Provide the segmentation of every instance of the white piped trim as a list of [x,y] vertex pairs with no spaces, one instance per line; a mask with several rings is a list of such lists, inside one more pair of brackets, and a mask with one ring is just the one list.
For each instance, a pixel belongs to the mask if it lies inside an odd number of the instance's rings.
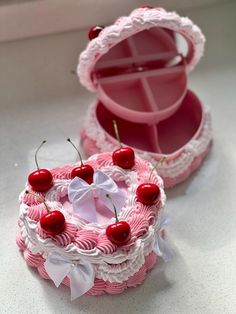
[[181,34],[191,42],[193,46],[193,57],[187,65],[188,72],[194,68],[203,54],[204,50],[205,38],[199,27],[192,22],[188,17],[180,17],[176,12],[167,12],[163,9],[154,9],[148,10],[140,9],[136,9],[128,16],[119,18],[113,25],[106,27],[101,32],[98,37],[90,41],[85,49],[81,54],[79,58],[79,63],[77,69],[77,73],[80,79],[81,84],[91,91],[96,91],[96,87],[91,77],[91,74],[94,69],[96,63],[101,56],[105,54],[114,46],[125,39],[143,30],[155,27],[161,27],[169,29]]
[[[157,232],[161,237],[162,228],[161,223],[166,197],[163,187],[163,181],[156,173],[152,181],[159,184],[160,190],[160,201],[158,204],[154,223],[150,225],[146,233],[138,238],[131,246],[128,252],[122,250],[118,250],[112,254],[104,253],[97,248],[90,250],[84,250],[72,243],[65,247],[60,247],[50,238],[42,239],[37,232],[37,222],[28,217],[29,206],[23,203],[22,199],[23,191],[20,197],[20,225],[21,235],[27,248],[34,254],[42,254],[45,259],[50,252],[57,253],[72,261],[82,258],[93,264],[96,272],[96,277],[105,281],[114,282],[122,282],[127,280],[139,270],[145,262],[145,258],[153,251],[153,247]],[[87,228],[97,233],[104,233],[107,225],[100,225],[95,223],[91,223],[87,225],[83,222],[67,213],[60,202],[57,201],[65,195],[65,191],[68,187],[69,180],[55,180],[54,185],[46,194],[46,198],[51,208],[55,208],[60,207],[60,209],[66,217],[66,221],[76,225],[83,229]],[[100,168],[105,172],[117,180],[124,181],[129,184],[127,201],[119,215],[121,220],[126,218],[136,209],[136,203],[135,192],[138,184],[137,175],[135,172],[125,170],[115,166],[108,166]],[[88,160],[96,160],[98,155],[94,155]],[[113,267],[115,264],[122,264],[117,267]],[[152,167],[150,163],[149,168],[149,173]]]
[[[210,111],[208,107],[202,105],[202,127],[199,131],[199,136],[190,140],[188,144],[183,147],[176,155],[177,156],[172,158],[172,156],[167,154],[167,161],[162,162],[158,167],[158,172],[162,177],[167,178],[175,178],[182,174],[190,168],[195,158],[198,157],[207,150],[212,139],[212,126],[211,115]],[[98,151],[100,152],[105,151],[113,151],[117,148],[116,144],[112,142],[108,139],[106,131],[101,127],[97,119],[96,114],[96,108],[97,102],[93,103],[88,111],[84,121],[84,126],[86,126],[86,134],[90,139],[94,141]],[[149,153],[135,148],[136,153],[142,158],[147,160],[154,164],[161,156],[161,154],[156,154],[157,158],[156,160],[153,153]]]

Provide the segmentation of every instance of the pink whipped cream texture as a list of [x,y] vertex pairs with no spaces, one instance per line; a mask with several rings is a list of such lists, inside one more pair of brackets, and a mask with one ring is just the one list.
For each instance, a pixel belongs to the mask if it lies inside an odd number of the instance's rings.
[[[118,294],[123,292],[126,288],[131,287],[135,287],[143,282],[147,274],[147,272],[151,270],[154,266],[156,262],[157,258],[156,253],[152,252],[147,256],[146,256],[144,264],[141,267],[136,273],[127,280],[120,283],[114,282],[103,281],[102,279],[95,278],[94,285],[87,293],[89,295],[101,295],[106,293],[111,294]],[[32,254],[26,247],[23,240],[19,234],[16,240],[16,242],[20,249],[23,253],[24,258],[26,261],[28,266],[31,267],[37,268],[38,272],[41,277],[45,279],[50,280],[50,279],[44,267],[44,263],[45,259],[39,254]],[[67,286],[70,287],[70,282],[68,277],[65,277],[62,283]]]
[[[70,179],[70,173],[75,165],[67,165],[65,166],[52,169],[54,181],[54,185],[51,190],[46,193],[36,193],[42,197],[47,199],[47,203],[52,210],[63,208],[66,219],[65,227],[64,231],[54,237],[43,230],[40,225],[40,218],[47,212],[43,202],[31,195],[22,193],[20,198],[24,215],[20,217],[19,224],[22,231],[21,235],[17,235],[16,242],[19,247],[28,266],[37,268],[40,276],[46,279],[50,279],[44,267],[45,259],[41,253],[34,254],[29,250],[32,244],[28,245],[31,235],[25,235],[25,231],[24,226],[29,222],[35,226],[31,231],[35,238],[40,240],[40,247],[47,243],[51,243],[52,247],[57,247],[63,250],[73,247],[75,251],[79,250],[98,253],[105,256],[117,253],[118,247],[109,240],[105,233],[105,229],[91,229],[85,222],[78,224],[78,217],[73,217],[72,212],[63,207],[66,199],[68,203],[67,191],[68,183]],[[131,239],[127,244],[119,248],[119,255],[128,256],[129,252],[134,246],[137,240],[149,232],[149,228],[153,223],[164,203],[162,199],[156,204],[151,206],[147,206],[135,201],[135,195],[131,195],[132,203],[131,210],[128,215],[123,218],[130,224],[131,230]],[[120,280],[116,281],[112,279],[104,280],[95,277],[94,286],[86,293],[90,295],[100,295],[105,293],[116,294],[123,292],[127,287],[134,287],[141,283],[145,278],[147,273],[154,265],[157,258],[156,254],[149,251],[140,264],[135,263],[137,271],[125,280]],[[133,185],[130,174],[135,173],[136,184],[146,182],[150,175],[150,164],[136,156],[135,165],[131,170],[118,172],[118,176],[125,176],[125,183],[121,180],[119,184],[122,188],[130,191],[133,189]],[[111,153],[102,153],[104,154],[94,156],[86,162],[94,167],[94,169],[105,169],[104,168],[112,169],[113,165]],[[119,264],[108,263],[110,270],[114,270],[114,274],[130,262],[125,260]],[[150,179],[157,184],[162,184],[161,179],[153,174]],[[71,282],[68,277],[65,277],[62,283],[69,287]],[[46,195],[50,195],[53,199],[48,200]],[[108,225],[111,217],[107,218]],[[128,200],[130,195],[126,191]],[[134,188],[132,193],[136,193]],[[105,217],[108,213],[103,213]],[[114,276],[108,278],[116,278]],[[27,239],[26,243],[24,239]]]

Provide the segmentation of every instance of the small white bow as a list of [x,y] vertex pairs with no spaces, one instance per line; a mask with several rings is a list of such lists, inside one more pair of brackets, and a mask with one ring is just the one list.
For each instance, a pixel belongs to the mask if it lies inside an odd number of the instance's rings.
[[69,199],[73,206],[73,213],[89,222],[97,222],[97,215],[96,211],[95,198],[99,198],[100,201],[108,208],[112,211],[114,210],[111,202],[106,196],[108,193],[111,197],[113,202],[116,206],[118,213],[124,205],[126,197],[125,193],[120,189],[118,187],[116,183],[107,175],[98,169],[94,174],[93,179],[93,183],[89,184],[85,181],[78,177],[75,177],[71,182],[68,188],[68,195]]
[[155,239],[153,246],[153,251],[159,256],[166,262],[172,261],[173,255],[172,251],[167,243],[163,238],[160,233],[161,233],[161,228],[169,224],[170,222],[170,221],[169,217],[163,215],[161,218],[160,225],[160,230],[157,231]]
[[89,262],[80,260],[79,263],[74,264],[72,262],[56,253],[49,253],[49,254],[44,264],[46,272],[47,272],[49,276],[53,281],[57,288],[66,276],[70,276],[71,301],[81,296],[93,287],[94,283],[95,274],[93,266]]

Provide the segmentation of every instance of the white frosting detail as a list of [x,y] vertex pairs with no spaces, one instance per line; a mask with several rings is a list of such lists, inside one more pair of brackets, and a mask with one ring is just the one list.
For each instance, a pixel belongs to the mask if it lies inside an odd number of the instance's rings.
[[[141,237],[130,247],[129,252],[118,250],[112,254],[106,254],[95,248],[91,250],[84,250],[80,249],[72,243],[65,247],[60,247],[53,241],[49,238],[43,239],[36,233],[37,223],[28,217],[29,206],[21,202],[20,209],[20,224],[21,234],[27,248],[34,254],[39,253],[46,257],[51,252],[57,253],[72,261],[82,258],[92,263],[96,271],[96,277],[111,282],[122,282],[126,280],[140,269],[144,262],[145,257],[152,252],[153,245],[155,238],[154,233],[161,232],[160,219],[166,198],[163,188],[163,182],[161,178],[156,175],[156,180],[160,185],[160,189],[161,193],[159,206],[161,208],[156,216],[154,224],[150,226],[148,232]],[[135,206],[135,192],[137,185],[137,174],[131,171],[127,171],[115,166],[102,168],[100,169],[108,174],[117,181],[125,181],[129,187],[127,201],[120,214],[121,219],[129,216]],[[58,201],[61,197],[65,196],[65,189],[68,185],[68,180],[55,180],[54,188],[48,192],[47,196],[51,198],[47,203],[50,208],[60,208],[68,222],[75,223],[84,229],[86,228],[95,232],[104,233],[107,225],[113,222],[113,219],[107,224],[103,226],[95,223],[87,225],[65,212],[62,206]],[[95,160],[97,155],[90,157]],[[122,264],[115,267],[114,264]]]
[[122,17],[114,24],[104,28],[97,38],[94,39],[89,42],[85,50],[80,55],[77,71],[81,84],[91,91],[96,91],[96,86],[92,80],[91,73],[94,69],[96,63],[98,59],[109,51],[109,49],[128,37],[141,31],[155,26],[170,29],[181,34],[189,40],[193,45],[193,57],[187,65],[187,70],[189,71],[193,69],[203,54],[204,50],[205,38],[198,26],[194,24],[188,17],[180,17],[176,12],[167,12],[163,9],[159,10],[155,9],[151,10],[144,10],[136,9],[128,16]]
[[54,183],[52,188],[46,193],[45,198],[46,199],[49,201],[58,201],[62,198],[67,195],[68,188],[70,181],[71,180],[63,180],[59,179],[61,180],[54,180]]
[[[195,138],[191,139],[188,144],[184,146],[174,158],[167,156],[167,160],[162,162],[158,167],[158,173],[163,177],[175,178],[180,175],[184,172],[189,169],[194,159],[202,154],[208,147],[212,139],[212,129],[211,114],[209,108],[202,104],[202,118],[201,127],[199,135]],[[114,143],[108,140],[106,131],[101,127],[97,119],[96,114],[96,110],[97,102],[95,101],[90,107],[85,118],[84,125],[86,128],[86,135],[95,142],[95,144],[100,151],[112,151],[117,148],[117,144],[114,140]],[[156,163],[154,156],[155,154],[159,158],[162,156],[159,154],[149,153],[135,148],[136,153],[142,158],[147,160],[154,164]]]
[[[36,222],[28,217],[28,214],[29,206],[23,203],[21,203],[20,208],[20,218],[19,216],[20,222],[21,234],[22,238],[24,241],[27,248],[34,254],[39,253],[43,253],[44,249],[41,245],[40,243],[38,234],[36,232],[37,226],[37,222]],[[62,211],[62,206],[60,203],[47,201],[47,206],[53,210],[58,209]]]

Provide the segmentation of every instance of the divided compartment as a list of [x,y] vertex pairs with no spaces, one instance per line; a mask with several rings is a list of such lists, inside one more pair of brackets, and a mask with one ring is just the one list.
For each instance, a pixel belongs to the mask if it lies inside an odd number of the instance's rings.
[[127,145],[146,151],[161,152],[160,148],[158,146],[158,141],[156,129],[156,126],[151,126],[147,124],[143,124],[139,123],[131,122],[128,120],[123,119],[107,109],[102,102],[99,102],[96,109],[96,113],[97,119],[102,128],[105,130],[108,136],[113,142],[117,142],[114,131],[113,127],[112,120],[116,120],[119,130],[121,141]]
[[170,154],[177,151],[185,145],[192,139],[199,137],[199,131],[203,126],[203,116],[202,107],[200,101],[196,95],[192,92],[188,91],[179,109],[172,116],[167,119],[162,121],[156,126],[159,137],[159,143],[161,151],[165,154]]
[[188,90],[186,95],[179,108],[172,116],[156,125],[152,125],[130,122],[130,120],[124,119],[116,115],[105,107],[101,102],[97,105],[96,114],[98,122],[106,132],[111,141],[116,142],[115,136],[112,124],[112,120],[115,119],[119,127],[119,131],[122,142],[127,145],[138,149],[152,153],[168,154],[175,153],[185,145],[192,139],[199,137],[199,131],[202,127],[203,121],[203,116],[202,107],[200,101],[194,93]]
[[184,98],[187,91],[187,81],[186,68],[184,60],[177,50],[175,39],[168,31],[162,28],[155,27],[137,33],[125,39],[113,47],[97,61],[93,74],[93,78],[97,85],[98,97],[107,109],[118,117],[124,120],[128,119],[136,125],[142,124],[149,139],[147,143],[141,145],[140,149],[162,153],[159,145],[157,124],[173,115],[179,108]]
[[137,72],[100,78],[97,87],[99,98],[107,108],[115,114],[125,119],[129,117],[130,121],[140,123],[155,124],[171,116],[179,107],[187,91],[187,79],[184,65],[180,64],[169,68],[153,69],[143,72]]

